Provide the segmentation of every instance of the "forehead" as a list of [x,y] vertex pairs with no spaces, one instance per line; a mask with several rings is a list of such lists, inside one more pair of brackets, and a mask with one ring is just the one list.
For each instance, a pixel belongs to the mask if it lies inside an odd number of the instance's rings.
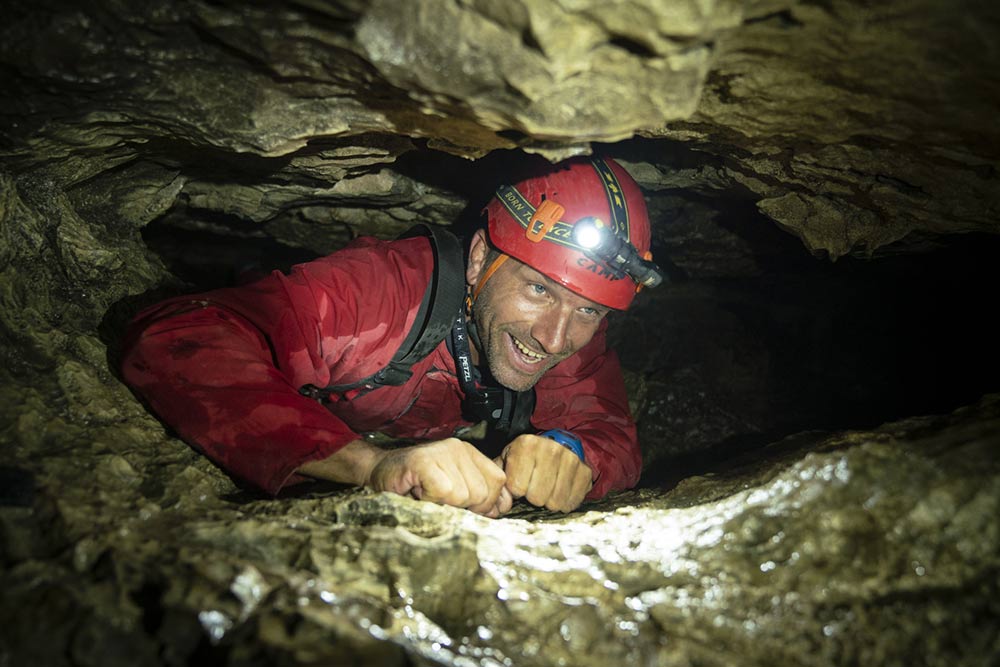
[[577,307],[588,307],[598,311],[609,311],[608,307],[588,299],[575,293],[551,278],[515,258],[511,257],[507,263],[511,265],[511,274],[514,279],[530,283],[538,283],[557,296],[561,301],[568,302]]

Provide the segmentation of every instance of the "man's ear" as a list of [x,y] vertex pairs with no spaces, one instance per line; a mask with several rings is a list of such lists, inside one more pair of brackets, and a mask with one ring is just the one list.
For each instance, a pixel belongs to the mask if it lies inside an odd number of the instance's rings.
[[484,229],[479,229],[474,234],[471,240],[466,275],[467,284],[471,287],[475,287],[479,280],[482,273],[489,248]]

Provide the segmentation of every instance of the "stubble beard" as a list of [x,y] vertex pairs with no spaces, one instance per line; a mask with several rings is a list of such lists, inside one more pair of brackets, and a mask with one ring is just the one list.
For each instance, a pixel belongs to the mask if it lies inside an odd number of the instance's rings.
[[562,359],[552,356],[538,363],[539,368],[536,372],[529,375],[509,367],[507,336],[512,335],[520,340],[525,340],[507,326],[500,326],[490,329],[490,322],[496,319],[487,299],[481,299],[473,313],[480,340],[486,348],[485,356],[490,372],[498,383],[511,390],[521,392],[529,390],[540,380],[542,376]]

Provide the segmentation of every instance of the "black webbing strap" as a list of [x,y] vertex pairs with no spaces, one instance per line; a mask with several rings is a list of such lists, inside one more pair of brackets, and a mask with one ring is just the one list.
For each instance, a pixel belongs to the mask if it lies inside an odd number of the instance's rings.
[[530,421],[536,404],[536,396],[534,387],[526,391],[514,393],[514,404],[509,423],[504,422],[497,425],[496,428],[504,432],[511,438],[527,433],[535,433],[538,429],[534,429]]
[[502,386],[493,379],[487,367],[482,373],[472,364],[471,343],[476,338],[474,320],[467,323],[465,313],[460,313],[455,317],[451,332],[451,349],[455,362],[457,379],[464,395],[461,407],[465,419],[473,423],[485,421],[490,431],[500,432],[512,438],[532,430],[530,419],[533,413],[536,399],[534,388],[518,392]]
[[[428,225],[420,224],[407,231],[399,238],[407,238],[420,235],[427,235],[432,243],[435,270],[414,324],[391,363],[398,363],[409,367],[432,352],[443,339],[449,334],[455,314],[462,311],[466,290],[464,257],[461,244],[455,236],[446,230]],[[429,293],[429,312],[426,307]]]
[[611,217],[610,226],[615,235],[627,241],[630,241],[630,228],[627,202],[616,175],[607,163],[602,159],[596,157],[591,159],[591,164],[600,177],[608,203]]
[[332,385],[322,388],[307,384],[300,388],[300,393],[318,400],[326,400],[332,393],[342,393],[359,388],[374,389],[380,386],[400,386],[412,377],[411,366],[432,352],[449,333],[456,314],[461,312],[466,290],[463,252],[459,240],[447,230],[429,225],[419,224],[401,235],[400,239],[418,236],[428,236],[434,253],[434,269],[414,322],[400,346],[387,365],[369,376],[348,384]]

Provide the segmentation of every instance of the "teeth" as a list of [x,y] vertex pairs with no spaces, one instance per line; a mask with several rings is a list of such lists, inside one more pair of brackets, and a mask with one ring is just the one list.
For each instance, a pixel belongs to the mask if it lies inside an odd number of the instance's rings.
[[546,357],[547,355],[536,353],[525,346],[517,339],[512,337],[513,340],[518,350],[530,359],[532,364],[533,363],[540,361]]

